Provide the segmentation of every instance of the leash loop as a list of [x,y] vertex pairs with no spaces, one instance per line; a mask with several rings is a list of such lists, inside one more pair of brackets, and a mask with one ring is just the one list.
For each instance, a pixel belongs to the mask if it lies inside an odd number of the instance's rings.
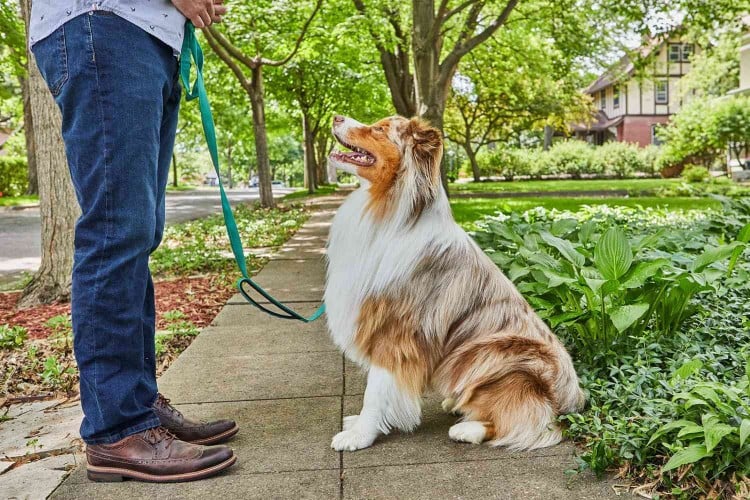
[[[321,305],[311,316],[305,317],[275,298],[250,278],[238,228],[227,196],[221,180],[215,125],[208,98],[203,77],[203,53],[195,34],[195,29],[191,21],[186,21],[185,31],[180,62],[180,74],[187,101],[198,99],[201,118],[203,129],[213,166],[217,176],[221,200],[222,212],[233,255],[242,276],[237,283],[237,287],[241,295],[251,304],[260,310],[276,318],[297,320],[307,323],[318,319],[325,311],[325,303]],[[247,292],[247,285],[279,310],[274,310],[260,303]],[[191,70],[195,67],[195,80],[191,86]]]

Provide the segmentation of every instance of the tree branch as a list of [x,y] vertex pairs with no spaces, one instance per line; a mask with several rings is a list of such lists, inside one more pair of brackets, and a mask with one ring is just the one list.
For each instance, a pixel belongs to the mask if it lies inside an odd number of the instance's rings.
[[222,47],[226,53],[239,61],[250,69],[255,68],[258,64],[257,58],[251,58],[244,54],[240,49],[235,46],[219,31],[213,26],[203,29],[204,34],[208,36],[209,32],[214,39],[214,42]]
[[246,92],[250,92],[250,83],[240,67],[237,63],[217,40],[214,36],[214,32],[209,28],[208,30],[204,30],[204,34],[207,40],[209,45],[216,54],[228,66],[238,79],[241,85]]
[[299,49],[310,25],[317,14],[322,4],[322,0],[316,0],[316,3],[312,13],[305,22],[292,50],[286,57],[280,60],[270,60],[262,58],[260,63],[269,66],[283,66],[295,56]]
[[[446,57],[440,65],[440,76],[439,80],[440,84],[444,84],[446,79],[451,78],[460,60],[463,56],[488,39],[504,24],[520,0],[508,0],[507,4],[495,20],[479,33],[464,41],[464,36],[460,37],[453,49]],[[476,18],[473,11],[466,21],[466,26],[462,34],[471,32],[467,29],[472,23],[476,23]]]

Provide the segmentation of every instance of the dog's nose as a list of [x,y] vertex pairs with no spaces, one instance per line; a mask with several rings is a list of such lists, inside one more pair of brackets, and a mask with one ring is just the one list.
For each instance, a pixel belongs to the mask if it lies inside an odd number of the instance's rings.
[[345,117],[341,115],[335,115],[333,119],[334,124],[340,124],[344,122],[345,121]]

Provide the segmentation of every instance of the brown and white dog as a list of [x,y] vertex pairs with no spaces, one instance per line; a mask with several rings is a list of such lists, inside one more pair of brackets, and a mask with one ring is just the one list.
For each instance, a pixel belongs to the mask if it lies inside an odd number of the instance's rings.
[[449,429],[450,439],[478,444],[484,441],[514,449],[532,449],[554,445],[562,439],[556,416],[580,409],[585,401],[569,353],[511,283],[454,221],[439,175],[443,147],[440,132],[419,120],[393,116],[369,126],[337,115],[333,127],[335,138],[351,152],[334,151],[328,159],[334,167],[358,176],[361,185],[340,208],[332,224],[327,250],[328,266],[325,299],[329,329],[334,340],[348,357],[369,371],[361,414],[344,418],[344,430],[333,438],[332,447],[338,451],[368,448],[378,436],[395,428],[411,432],[420,424],[422,395],[429,387],[444,396],[443,409],[461,413],[463,419]]

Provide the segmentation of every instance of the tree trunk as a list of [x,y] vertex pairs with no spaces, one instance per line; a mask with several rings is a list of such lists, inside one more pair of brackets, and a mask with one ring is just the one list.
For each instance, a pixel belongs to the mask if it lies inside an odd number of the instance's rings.
[[[37,167],[36,150],[34,138],[34,128],[30,102],[29,87],[29,77],[30,59],[26,58],[27,73],[26,77],[19,77],[20,86],[22,90],[23,108],[24,130],[27,156],[28,184],[26,194],[33,195],[39,194]],[[20,5],[21,13],[27,33],[28,33],[29,21],[31,7],[30,3],[25,0],[21,0]]]
[[550,125],[544,125],[544,137],[543,150],[547,151],[551,148],[553,138],[554,130]]
[[253,126],[255,142],[258,174],[258,180],[261,206],[265,208],[273,208],[275,204],[272,191],[270,162],[268,152],[263,89],[262,64],[252,68],[251,78],[250,95],[252,110]]
[[178,168],[176,156],[176,153],[172,152],[172,159],[173,181],[173,185],[175,188],[178,187]]
[[472,171],[473,177],[474,182],[481,182],[481,172],[477,161],[476,154],[472,147],[470,141],[462,145],[469,159]]
[[39,194],[38,177],[37,171],[36,152],[34,137],[34,128],[29,95],[29,77],[19,79],[22,89],[23,103],[24,129],[27,157],[28,179],[28,184],[26,194],[31,195],[35,195]]
[[318,133],[315,141],[316,145],[315,149],[319,174],[319,178],[322,184],[335,184],[337,179],[335,173],[331,176],[331,170],[328,163],[328,154],[331,147],[329,141],[330,141],[328,133]]
[[[418,115],[427,121],[434,127],[443,133],[445,107],[451,80],[455,69],[449,70],[448,74],[441,74],[440,53],[441,38],[432,34],[433,25],[435,21],[435,11],[434,0],[413,0],[413,29],[412,36],[414,67],[415,91]],[[442,160],[441,169],[441,180],[447,193],[447,163]]]
[[29,74],[28,78],[29,96],[33,127],[32,132],[34,140],[40,200],[41,230],[41,266],[24,291],[18,307],[28,307],[60,300],[69,300],[73,257],[74,224],[79,214],[79,210],[71,182],[61,132],[61,115],[29,51],[28,56]]
[[302,114],[302,123],[304,142],[303,140],[304,162],[304,182],[310,194],[315,193],[317,186],[317,171],[314,147],[314,138],[311,128],[309,116],[304,111]]

